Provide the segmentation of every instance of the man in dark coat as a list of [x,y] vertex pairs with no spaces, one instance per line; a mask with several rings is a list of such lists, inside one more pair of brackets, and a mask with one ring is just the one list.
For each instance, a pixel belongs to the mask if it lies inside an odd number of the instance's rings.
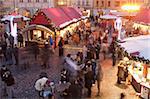
[[13,64],[13,60],[12,57],[13,51],[11,46],[8,46],[7,51],[6,49],[6,53],[7,61],[6,61],[8,65],[12,65]]
[[16,44],[15,43],[15,47],[13,49],[13,53],[15,60],[15,65],[18,65],[19,55],[19,50]]
[[8,99],[10,99],[14,98],[14,86],[13,85],[15,84],[15,80],[11,72],[9,71],[8,71],[4,73],[3,76],[5,78],[4,80],[5,84],[6,82],[7,88],[6,87],[8,94]]
[[70,86],[69,87],[68,91],[69,97],[68,99],[81,99],[82,95],[82,91],[81,93],[82,88],[77,81],[72,81]]
[[85,86],[88,90],[88,97],[91,97],[91,92],[92,94],[91,89],[93,81],[94,75],[92,71],[91,67],[90,65],[87,69],[87,73],[85,75]]
[[5,58],[5,61],[7,61],[6,52],[7,48],[7,44],[5,40],[3,40],[1,44],[2,52]]
[[64,42],[63,38],[61,36],[59,43],[58,42],[59,50],[59,56],[63,56],[64,50],[63,48]]
[[10,44],[13,49],[14,45],[14,38],[10,33],[10,36],[8,37]]
[[2,88],[3,92],[2,90],[3,96],[6,96],[7,95],[6,86],[5,79],[6,79],[4,75],[8,70],[9,72],[9,69],[4,65],[2,65],[2,68],[0,70],[0,74],[2,82]]

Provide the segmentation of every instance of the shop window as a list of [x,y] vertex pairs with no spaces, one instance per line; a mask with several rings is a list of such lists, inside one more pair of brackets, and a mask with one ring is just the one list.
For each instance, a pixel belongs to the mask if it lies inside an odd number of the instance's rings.
[[85,5],[85,3],[86,2],[82,1],[82,5]]
[[96,7],[100,6],[99,5],[99,1],[96,1]]
[[36,2],[39,2],[39,0],[36,0]]
[[108,7],[112,6],[111,5],[111,1],[108,1]]
[[120,1],[116,1],[115,4],[116,7],[119,7],[120,5]]
[[28,0],[28,2],[31,2],[31,0]]
[[89,1],[87,0],[86,2],[86,6],[89,6]]
[[23,0],[20,0],[20,2],[23,2]]
[[47,0],[42,1],[45,2],[47,2]]
[[104,7],[104,1],[101,1],[101,6]]
[[78,0],[78,7],[80,5],[80,1]]

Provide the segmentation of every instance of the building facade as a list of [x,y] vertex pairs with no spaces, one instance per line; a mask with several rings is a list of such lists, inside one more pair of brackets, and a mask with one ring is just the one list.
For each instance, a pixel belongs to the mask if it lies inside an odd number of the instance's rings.
[[33,13],[38,9],[43,8],[54,7],[54,1],[56,0],[4,0],[2,1],[4,6],[6,7],[10,7],[10,12],[12,9],[12,11],[17,8],[19,9],[23,9],[28,10],[32,13]]
[[132,4],[130,3],[135,4],[141,4],[139,5],[147,4],[150,0],[94,0],[94,8],[96,8],[100,9],[98,8],[107,9],[105,8],[109,9],[113,9],[118,10],[120,9],[122,5],[129,3]]

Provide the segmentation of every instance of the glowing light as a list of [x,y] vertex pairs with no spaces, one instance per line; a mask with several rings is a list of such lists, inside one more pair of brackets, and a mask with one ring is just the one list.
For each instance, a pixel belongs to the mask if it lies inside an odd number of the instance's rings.
[[121,8],[124,10],[131,11],[135,11],[140,10],[140,6],[135,4],[125,4],[127,5],[123,5]]

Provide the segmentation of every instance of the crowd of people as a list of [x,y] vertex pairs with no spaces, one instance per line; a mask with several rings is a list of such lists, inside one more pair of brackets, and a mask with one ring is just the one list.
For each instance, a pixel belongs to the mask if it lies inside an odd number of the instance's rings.
[[[91,97],[91,89],[94,84],[97,84],[97,90],[98,96],[100,93],[100,83],[102,80],[103,76],[103,72],[101,66],[101,62],[102,58],[99,54],[103,54],[103,59],[104,59],[109,55],[107,54],[111,55],[112,59],[112,66],[115,66],[116,64],[117,59],[121,59],[121,53],[119,49],[118,50],[116,46],[117,38],[117,32],[114,28],[113,24],[114,24],[112,20],[107,21],[105,20],[100,20],[96,17],[89,19],[85,22],[83,22],[73,30],[74,33],[70,33],[68,30],[64,38],[61,37],[58,43],[59,51],[59,56],[64,57],[66,58],[64,64],[64,68],[62,69],[60,82],[65,83],[69,82],[70,86],[63,92],[63,96],[64,96],[70,99],[73,98],[77,98],[77,99],[81,98],[86,94],[87,97]],[[14,38],[10,33],[8,36],[8,33],[4,33],[4,37],[1,40],[0,44],[1,48],[1,52],[4,57],[5,66],[4,64],[1,69],[1,76],[4,88],[5,90],[6,88],[9,95],[9,97],[14,97],[13,92],[13,85],[15,84],[15,80],[11,72],[5,65],[12,65],[14,64],[17,66],[19,63],[19,50],[16,44],[14,44]],[[34,55],[35,61],[38,61],[39,53],[40,55],[41,61],[41,65],[44,69],[45,68],[49,67],[50,48],[49,47],[53,46],[54,43],[51,37],[49,37],[49,40],[45,43],[43,48],[39,48],[37,44],[34,44],[34,45],[30,47],[32,54]],[[54,91],[53,90],[55,84],[49,80],[46,74],[43,75],[39,77],[35,84],[35,88],[38,92],[39,93],[39,97],[43,97],[42,98],[47,96],[51,99],[53,95]],[[71,44],[82,45],[82,51],[78,51],[76,55],[69,54],[65,57],[64,54],[64,45],[67,44]],[[22,47],[23,45],[23,36],[20,34],[18,34],[18,38],[19,46]],[[136,30],[136,33],[140,31]],[[51,90],[52,91],[47,91],[47,90]],[[66,59],[68,60],[70,61],[66,61]],[[120,83],[119,81],[118,79],[118,83]],[[96,27],[93,29],[91,28]],[[74,67],[72,68],[69,67]]]

